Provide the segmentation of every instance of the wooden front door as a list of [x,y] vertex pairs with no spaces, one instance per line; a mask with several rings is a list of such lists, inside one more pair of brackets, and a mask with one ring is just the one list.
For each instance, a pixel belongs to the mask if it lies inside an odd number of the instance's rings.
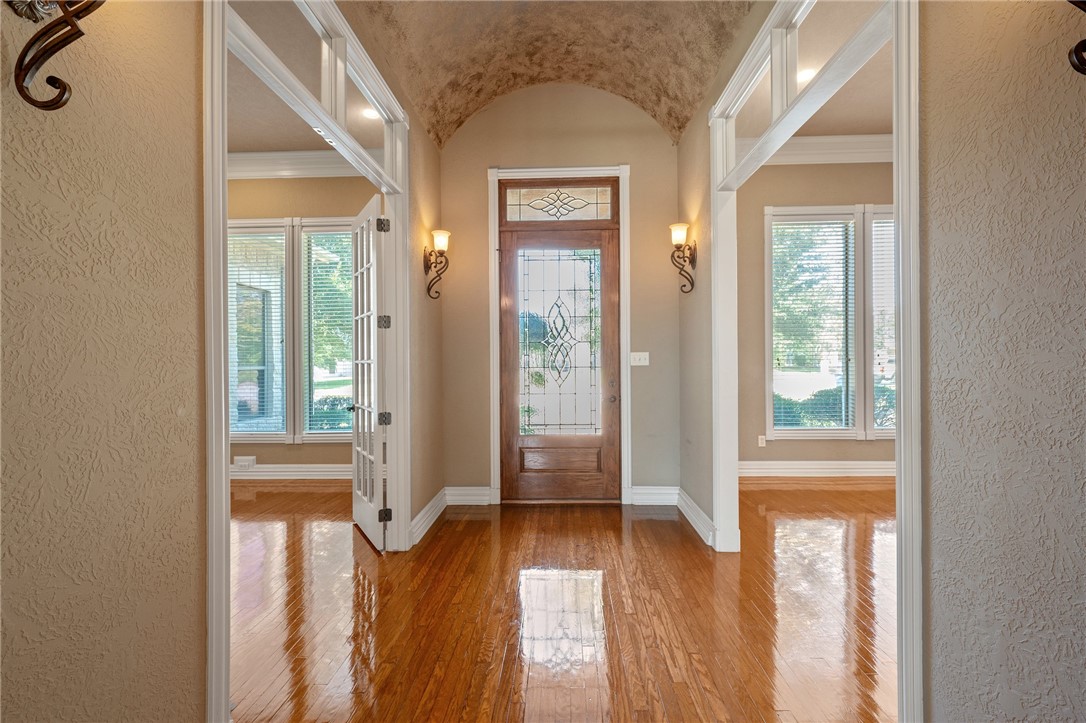
[[534,181],[509,181],[499,184],[501,323],[501,456],[503,501],[619,500],[620,491],[619,233],[617,179],[538,180]]

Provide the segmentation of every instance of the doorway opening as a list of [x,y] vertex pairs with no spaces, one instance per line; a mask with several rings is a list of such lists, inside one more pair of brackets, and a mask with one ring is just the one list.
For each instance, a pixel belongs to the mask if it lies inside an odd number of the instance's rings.
[[[490,263],[491,502],[590,500],[632,503],[630,420],[629,390],[630,290],[629,166],[489,169]],[[584,287],[555,307],[564,287],[578,288]],[[583,386],[585,394],[566,392],[566,384]],[[586,312],[577,321],[573,312],[582,301]],[[518,268],[529,277],[518,278]]]

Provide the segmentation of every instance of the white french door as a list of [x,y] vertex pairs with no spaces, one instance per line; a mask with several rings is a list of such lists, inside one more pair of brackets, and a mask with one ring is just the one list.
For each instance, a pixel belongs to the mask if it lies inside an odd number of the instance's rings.
[[382,198],[378,193],[355,219],[352,229],[353,245],[353,320],[353,395],[352,504],[354,521],[377,551],[384,551],[388,518],[386,514],[387,455],[386,424],[381,424],[384,399],[384,376],[379,309],[383,234],[377,230]]

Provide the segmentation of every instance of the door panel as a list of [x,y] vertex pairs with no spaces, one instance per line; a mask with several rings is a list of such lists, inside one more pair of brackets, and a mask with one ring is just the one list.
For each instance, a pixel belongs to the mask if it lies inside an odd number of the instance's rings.
[[[501,232],[501,342],[502,500],[618,500],[620,488],[620,405],[618,303],[618,230],[609,219],[565,224],[559,221],[505,223],[508,229]],[[503,188],[503,199],[519,198]]]
[[381,277],[381,235],[376,230],[376,222],[381,206],[381,196],[377,195],[356,219],[352,232],[353,240],[354,301],[353,305],[354,331],[353,350],[353,429],[352,462],[353,471],[352,500],[353,519],[371,544],[381,552],[385,549],[385,523],[379,520],[379,510],[385,507],[387,451],[384,426],[378,424],[378,415],[383,406],[383,367],[377,321],[378,315],[379,284]]

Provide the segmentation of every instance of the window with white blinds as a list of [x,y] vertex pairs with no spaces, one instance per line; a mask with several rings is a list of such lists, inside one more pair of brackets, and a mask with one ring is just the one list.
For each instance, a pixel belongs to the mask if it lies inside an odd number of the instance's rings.
[[894,434],[894,347],[895,335],[893,214],[887,207],[851,206],[843,207],[766,207],[767,325],[767,439],[813,437],[865,439]]
[[254,433],[286,433],[285,345],[286,235],[283,229],[257,229],[232,231],[228,241],[229,367],[230,420],[232,431]]
[[352,238],[349,231],[310,231],[303,229],[302,320],[303,352],[303,400],[304,430],[311,433],[350,432],[353,414],[348,410],[352,402]]
[[896,270],[894,239],[894,222],[892,213],[883,212],[873,214],[869,236],[870,244],[870,256],[872,340],[873,427],[878,430],[893,430],[896,426],[895,412],[896,406]]
[[352,348],[352,246],[349,219],[290,219],[229,222],[228,252],[231,439],[245,441],[296,442],[347,439],[351,430]]

